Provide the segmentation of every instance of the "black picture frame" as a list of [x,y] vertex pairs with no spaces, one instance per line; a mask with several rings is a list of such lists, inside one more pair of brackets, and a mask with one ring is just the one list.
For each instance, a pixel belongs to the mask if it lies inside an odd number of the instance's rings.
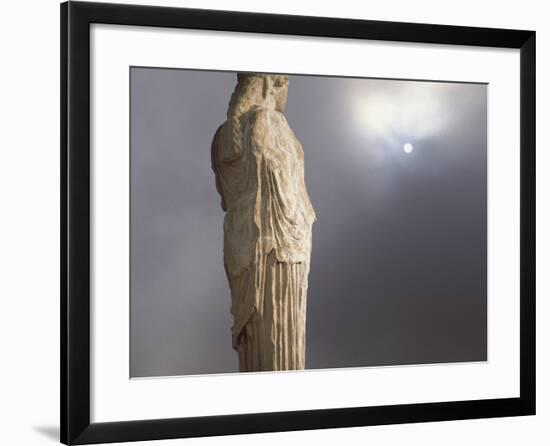
[[[70,1],[61,5],[61,273],[60,281],[61,297],[61,441],[66,444],[77,444],[161,439],[374,425],[529,415],[535,414],[535,122],[535,31],[480,28],[235,12]],[[520,200],[520,397],[511,398],[315,410],[99,423],[90,423],[90,27],[92,23],[162,27],[394,41],[513,48],[520,49]]]

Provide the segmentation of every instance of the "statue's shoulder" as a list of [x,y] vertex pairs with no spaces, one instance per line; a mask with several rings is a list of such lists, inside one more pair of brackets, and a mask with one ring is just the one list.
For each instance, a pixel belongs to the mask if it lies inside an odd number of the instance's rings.
[[258,107],[252,110],[247,113],[249,122],[254,124],[255,123],[266,123],[270,121],[277,121],[284,120],[286,123],[286,120],[283,114],[277,110],[269,108]]
[[258,109],[251,111],[248,120],[250,131],[252,138],[258,141],[262,141],[276,133],[280,132],[283,127],[288,127],[286,119],[282,113],[276,110],[265,108],[258,108]]
[[211,153],[212,169],[217,173],[217,165],[219,160],[219,156],[221,133],[223,127],[225,123],[218,127],[213,137],[211,145]]
[[219,144],[223,144],[227,142],[227,140],[230,136],[230,132],[229,125],[227,121],[224,122],[224,123],[219,126],[214,136],[214,142],[218,143]]
[[212,149],[219,144],[222,130],[225,125],[225,123],[222,123],[217,129],[213,137],[211,147],[212,145]]

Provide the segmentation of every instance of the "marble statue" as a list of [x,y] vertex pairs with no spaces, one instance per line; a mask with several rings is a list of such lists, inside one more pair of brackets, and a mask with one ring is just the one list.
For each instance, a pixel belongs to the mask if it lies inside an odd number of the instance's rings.
[[238,353],[240,371],[260,371],[297,370],[305,368],[306,326],[306,302],[312,240],[312,225],[315,219],[315,213],[307,192],[304,177],[304,155],[302,147],[283,114],[288,94],[289,77],[281,75],[249,74],[239,73],[237,86],[231,98],[225,123],[218,128],[212,143],[212,167],[216,176],[216,186],[221,198],[221,205],[224,212],[224,263],[231,293],[231,312],[233,316],[232,339],[233,347]]

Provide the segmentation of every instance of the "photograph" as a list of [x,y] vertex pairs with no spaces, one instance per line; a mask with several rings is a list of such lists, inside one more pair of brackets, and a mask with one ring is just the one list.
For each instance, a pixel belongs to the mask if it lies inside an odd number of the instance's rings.
[[[435,13],[441,5],[383,10],[386,4],[346,9],[339,3],[328,9],[257,9],[257,3],[229,9],[140,4],[71,1],[60,4],[60,13],[59,126],[47,124],[48,131],[59,132],[59,264],[60,306],[55,318],[36,310],[34,319],[59,320],[59,438],[63,444],[89,444],[206,437],[229,444],[281,438],[268,434],[285,432],[292,444],[304,435],[314,443],[425,443],[426,435],[413,439],[414,423],[425,423],[438,443],[451,437],[460,443],[499,432],[500,442],[517,437],[516,427],[534,433],[533,415],[538,414],[537,339],[536,266],[539,249],[536,233],[536,166],[539,23],[518,11],[508,18],[488,7],[459,8],[451,21]],[[32,134],[42,152],[44,131],[17,131],[17,139]],[[24,221],[36,224],[36,212]],[[42,170],[41,162],[24,164]],[[370,440],[354,435],[366,431]],[[43,203],[31,198],[20,203]]]
[[146,66],[129,66],[130,158],[130,378],[147,378],[251,372],[267,372],[479,362],[487,360],[487,83],[352,77],[202,70]]

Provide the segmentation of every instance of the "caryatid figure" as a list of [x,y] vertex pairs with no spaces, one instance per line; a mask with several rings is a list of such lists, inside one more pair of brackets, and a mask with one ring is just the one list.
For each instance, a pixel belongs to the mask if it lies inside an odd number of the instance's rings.
[[226,122],[218,128],[212,143],[212,164],[224,214],[224,262],[231,293],[231,312],[233,316],[232,339],[233,347],[238,353],[240,371],[300,370],[305,368],[306,334],[306,303],[312,239],[312,225],[316,217],[306,189],[304,177],[304,155],[302,147],[289,125],[283,113],[288,95],[288,77],[283,75],[239,74],[237,85],[230,101]]

